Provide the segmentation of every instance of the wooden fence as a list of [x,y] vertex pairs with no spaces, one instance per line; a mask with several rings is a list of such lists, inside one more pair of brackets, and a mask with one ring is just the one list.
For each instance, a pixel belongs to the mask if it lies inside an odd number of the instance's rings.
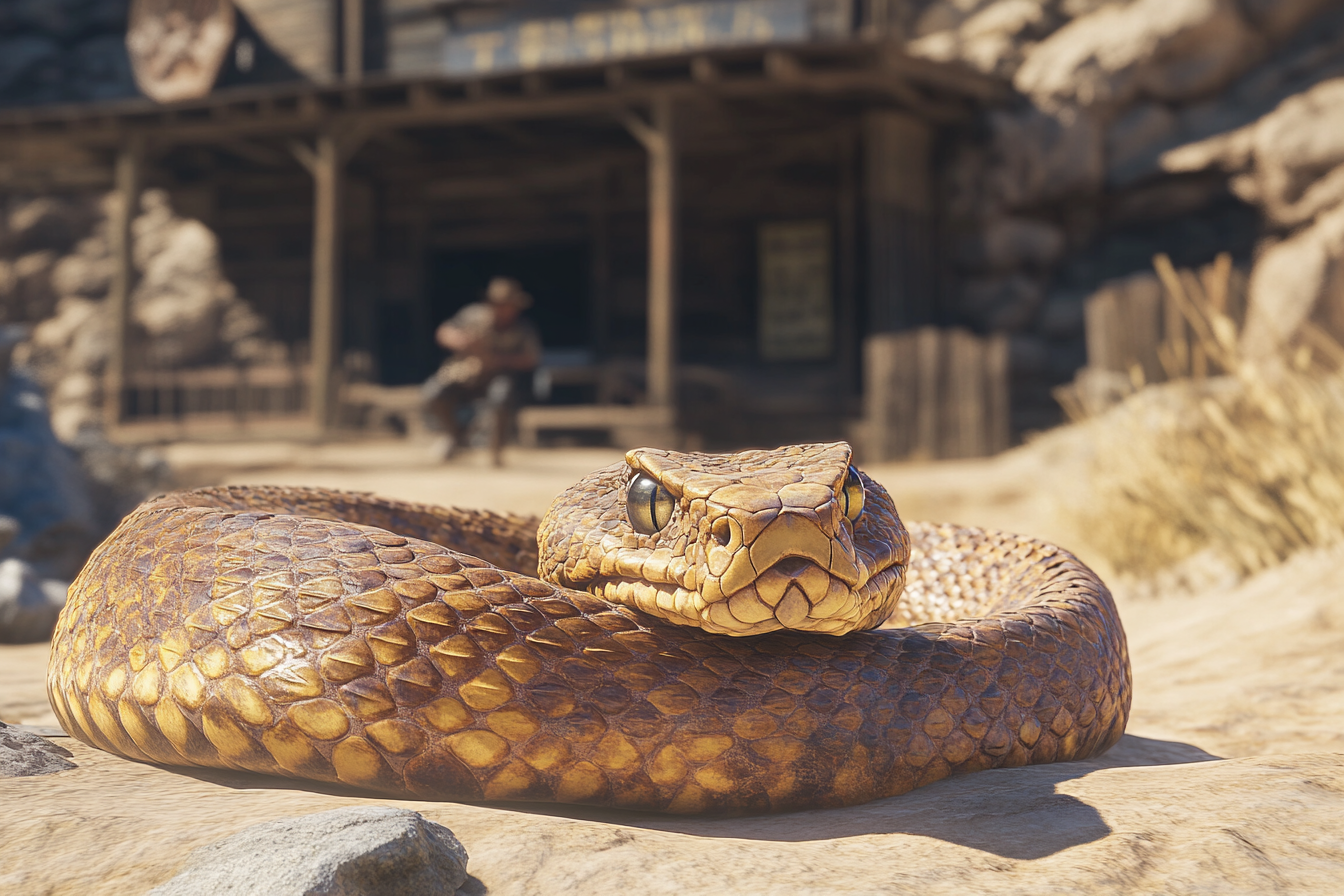
[[153,369],[128,372],[126,382],[125,408],[128,421],[175,419],[213,415],[233,418],[240,422],[259,417],[300,416],[308,411],[308,396],[311,368],[309,364],[272,364],[268,365],[235,365],[190,369]]
[[1008,362],[1008,339],[1002,334],[980,337],[961,329],[925,328],[870,336],[864,344],[865,383],[863,449],[864,460],[959,458],[986,456],[1008,448],[1010,440]]
[[1227,317],[1239,330],[1245,315],[1246,276],[1234,267],[1230,255],[1224,254],[1199,270],[1176,269],[1166,254],[1154,257],[1154,271],[1140,273],[1106,283],[1084,302],[1087,364],[1070,384],[1057,388],[1054,394],[1070,419],[1080,420],[1100,413],[1145,385],[1188,376],[1197,378],[1221,372],[1191,328],[1188,313],[1181,308],[1193,303]]

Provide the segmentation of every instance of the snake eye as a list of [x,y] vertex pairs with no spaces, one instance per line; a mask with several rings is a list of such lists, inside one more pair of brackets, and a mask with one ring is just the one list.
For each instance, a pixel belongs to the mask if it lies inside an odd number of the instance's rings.
[[845,516],[853,523],[857,520],[863,511],[865,500],[865,491],[857,470],[850,466],[841,493],[841,501]]
[[673,497],[668,490],[647,474],[639,473],[630,483],[627,494],[627,516],[635,530],[641,534],[651,535],[661,530],[670,520],[674,507]]

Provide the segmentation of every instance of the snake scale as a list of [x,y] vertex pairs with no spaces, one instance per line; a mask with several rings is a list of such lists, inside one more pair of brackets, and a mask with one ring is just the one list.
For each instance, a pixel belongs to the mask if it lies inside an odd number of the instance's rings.
[[563,492],[542,521],[419,505],[324,489],[220,487],[168,494],[144,503],[96,550],[73,586],[54,636],[47,682],[51,704],[68,733],[97,748],[151,763],[251,770],[427,799],[553,801],[682,813],[740,813],[849,805],[901,793],[955,773],[1089,757],[1110,748],[1124,731],[1132,690],[1126,642],[1111,596],[1091,570],[1058,547],[1027,538],[974,528],[902,523],[886,490],[850,465],[849,445],[833,443],[717,456],[641,449]]

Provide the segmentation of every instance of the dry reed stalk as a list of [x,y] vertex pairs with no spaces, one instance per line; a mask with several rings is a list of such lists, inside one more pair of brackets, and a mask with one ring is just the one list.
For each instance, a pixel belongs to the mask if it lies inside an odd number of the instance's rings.
[[[1240,354],[1235,324],[1225,311],[1230,264],[1219,260],[1199,278],[1179,274],[1164,255],[1154,263],[1172,301],[1187,322],[1194,353],[1170,352],[1171,361],[1183,361],[1185,376],[1139,390],[1116,407],[1084,424],[1094,428],[1095,458],[1089,493],[1077,512],[1090,540],[1122,572],[1143,576],[1210,548],[1243,575],[1281,561],[1296,550],[1344,539],[1344,350],[1326,333],[1310,325],[1282,357],[1254,363]],[[1198,376],[1200,365],[1226,372],[1219,377]]]

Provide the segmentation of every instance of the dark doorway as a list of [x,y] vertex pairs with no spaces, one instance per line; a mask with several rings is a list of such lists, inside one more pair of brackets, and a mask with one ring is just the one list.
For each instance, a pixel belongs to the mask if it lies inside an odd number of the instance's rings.
[[385,383],[404,383],[425,380],[436,368],[446,354],[434,344],[433,328],[467,304],[481,300],[489,281],[496,276],[514,276],[535,299],[526,316],[538,327],[544,348],[589,348],[589,281],[590,253],[583,242],[468,249],[431,249],[428,254],[425,284],[428,327],[419,337],[415,352],[406,351],[404,326],[384,326],[380,335],[383,363],[382,378]]

